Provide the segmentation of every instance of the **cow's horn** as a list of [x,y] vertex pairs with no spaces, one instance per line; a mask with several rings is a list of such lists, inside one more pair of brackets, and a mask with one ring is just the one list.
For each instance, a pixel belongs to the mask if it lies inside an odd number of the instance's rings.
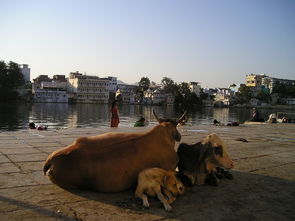
[[185,112],[184,113],[177,121],[177,124],[183,121],[184,120],[187,113],[187,111]]
[[156,114],[153,108],[153,114],[159,123],[160,123],[160,120]]

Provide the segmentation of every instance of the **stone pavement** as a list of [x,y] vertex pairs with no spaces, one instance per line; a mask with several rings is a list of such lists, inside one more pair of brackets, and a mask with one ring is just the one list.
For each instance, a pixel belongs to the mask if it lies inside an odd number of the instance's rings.
[[[143,208],[140,201],[134,198],[134,194],[132,190],[120,193],[114,193],[110,194],[84,191],[70,191],[62,189],[50,182],[44,175],[42,169],[45,160],[50,153],[73,142],[77,137],[97,135],[107,131],[133,131],[144,130],[148,128],[120,128],[116,129],[100,128],[83,128],[57,130],[51,129],[47,131],[27,130],[12,132],[0,132],[0,220],[206,220],[295,220],[295,124],[259,124],[255,125],[241,125],[237,127],[220,127],[205,125],[191,127],[187,126],[178,128],[182,135],[182,142],[192,143],[198,141],[208,134],[213,132],[219,134],[229,146],[229,151],[235,163],[235,167],[233,171],[234,180],[222,180],[218,187],[204,186],[197,186],[187,189],[185,194],[179,197],[172,205],[174,211],[166,212],[155,198],[150,200],[151,207],[147,209]],[[237,138],[245,138],[248,142],[238,142]]]

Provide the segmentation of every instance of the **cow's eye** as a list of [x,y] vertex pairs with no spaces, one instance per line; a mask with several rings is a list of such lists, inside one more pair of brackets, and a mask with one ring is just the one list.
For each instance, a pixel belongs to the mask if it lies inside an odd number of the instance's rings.
[[222,154],[222,148],[219,146],[218,146],[214,148],[215,154]]

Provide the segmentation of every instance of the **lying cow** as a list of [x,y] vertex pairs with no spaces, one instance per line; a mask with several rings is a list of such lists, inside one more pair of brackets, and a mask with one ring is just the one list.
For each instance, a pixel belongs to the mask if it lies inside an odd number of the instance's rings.
[[179,181],[176,177],[175,171],[168,171],[158,168],[149,168],[144,170],[139,174],[138,179],[138,185],[136,189],[135,196],[143,200],[143,206],[149,207],[147,196],[157,197],[163,204],[165,209],[169,211],[173,208],[169,205],[175,201],[177,195],[184,193],[184,187],[180,180]]
[[72,144],[60,150],[58,150],[49,155],[44,166],[44,172],[50,179],[54,183],[64,188],[77,188],[90,189],[103,192],[117,192],[125,190],[136,185],[137,179],[139,172],[147,168],[156,167],[162,168],[168,170],[175,170],[178,162],[178,156],[174,149],[175,141],[180,141],[181,135],[175,127],[185,117],[186,113],[176,121],[167,119],[159,119],[153,110],[154,115],[160,124],[148,131],[139,133],[116,133],[112,132],[90,137],[83,137],[78,139]]
[[[190,145],[182,143],[179,146],[177,152],[179,159],[178,168],[179,172],[179,176],[183,182],[187,185],[195,185],[193,184],[201,185],[205,184],[206,180],[213,185],[217,185],[218,181],[216,176],[216,172],[220,173],[220,168],[217,172],[216,169],[220,167],[230,169],[234,166],[233,162],[227,152],[227,148],[223,141],[215,134],[210,134],[204,139],[200,142]],[[227,174],[226,171],[224,172],[221,171],[221,173]],[[228,179],[230,176],[228,174]]]

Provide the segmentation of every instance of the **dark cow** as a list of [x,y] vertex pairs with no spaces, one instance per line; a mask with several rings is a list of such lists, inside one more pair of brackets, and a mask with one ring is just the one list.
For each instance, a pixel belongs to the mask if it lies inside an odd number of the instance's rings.
[[177,121],[166,119],[161,119],[153,112],[159,124],[150,130],[145,132],[137,133],[107,133],[91,137],[83,137],[78,139],[72,144],[60,150],[58,150],[49,155],[44,166],[44,172],[50,179],[54,183],[64,188],[84,188],[104,192],[116,192],[125,190],[136,185],[138,173],[147,168],[157,167],[168,170],[175,170],[178,162],[178,156],[174,149],[175,141],[180,141],[181,135],[176,128],[177,124],[185,117],[186,113]]
[[230,179],[230,175],[225,171],[219,168],[225,168],[230,169],[234,167],[233,162],[230,157],[227,151],[227,148],[223,141],[215,134],[210,134],[204,139],[200,142],[190,145],[182,143],[179,146],[177,152],[179,159],[178,167],[180,179],[187,185],[203,185],[207,181],[213,185],[217,185],[216,171],[218,177],[224,176]]

